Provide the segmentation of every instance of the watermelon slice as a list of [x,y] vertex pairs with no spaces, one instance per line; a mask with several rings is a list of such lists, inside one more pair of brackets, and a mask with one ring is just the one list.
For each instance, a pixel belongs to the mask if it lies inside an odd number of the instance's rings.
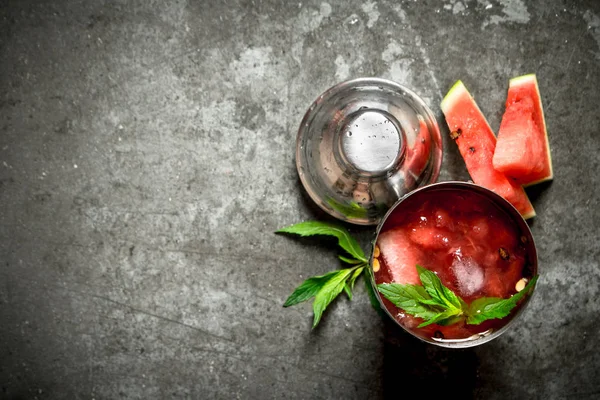
[[474,182],[495,192],[510,202],[521,214],[525,219],[535,217],[535,211],[522,186],[512,179],[507,178],[504,174],[494,169],[492,161],[496,145],[496,139],[491,128],[475,101],[462,82],[458,81],[450,90],[441,103],[441,107],[451,132],[451,136],[455,141],[464,160],[468,171]]
[[531,161],[535,159],[535,150],[539,141],[539,131],[533,119],[533,101],[525,97],[522,101],[516,102],[507,107],[502,119],[497,142],[493,158],[493,165],[495,169],[510,177],[526,177],[533,173],[536,165]]
[[516,180],[523,185],[529,185],[553,179],[553,175],[551,158],[543,110],[536,77],[533,73],[510,80],[505,112],[498,135],[498,140],[493,159],[493,165],[495,169]]

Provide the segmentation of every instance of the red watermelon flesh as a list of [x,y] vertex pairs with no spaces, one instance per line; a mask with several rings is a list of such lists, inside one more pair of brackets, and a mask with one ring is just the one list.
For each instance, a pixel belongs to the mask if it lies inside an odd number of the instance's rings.
[[523,98],[522,100],[513,103],[507,107],[501,122],[497,143],[493,158],[493,165],[495,169],[511,177],[526,177],[540,172],[542,165],[538,162],[534,164],[536,151],[539,146],[539,130],[533,119],[533,101],[529,98]]
[[405,174],[405,186],[409,189],[414,189],[417,177],[421,176],[425,168],[428,161],[428,155],[431,150],[431,141],[428,127],[424,120],[419,120],[420,125],[418,133],[412,147],[407,147],[406,160],[402,165],[402,169]]
[[464,160],[468,171],[474,182],[495,192],[510,202],[521,214],[525,218],[535,217],[535,211],[524,190],[520,184],[495,169],[492,162],[496,145],[496,139],[491,128],[475,101],[462,82],[458,80],[440,104],[450,130],[451,136],[455,141]]
[[506,110],[504,114],[498,135],[498,142],[495,152],[493,162],[494,168],[519,182],[523,185],[530,185],[552,179],[553,175],[551,158],[544,115],[536,76],[532,74],[511,79],[506,104]]
[[418,226],[413,228],[409,235],[410,239],[416,244],[420,247],[426,250],[436,250],[443,249],[449,247],[450,240],[440,229],[433,227],[422,226]]
[[416,267],[417,264],[422,263],[422,257],[421,250],[415,246],[406,235],[403,230],[393,229],[380,234],[377,241],[381,254],[389,270],[393,282],[404,284],[420,284],[420,279]]

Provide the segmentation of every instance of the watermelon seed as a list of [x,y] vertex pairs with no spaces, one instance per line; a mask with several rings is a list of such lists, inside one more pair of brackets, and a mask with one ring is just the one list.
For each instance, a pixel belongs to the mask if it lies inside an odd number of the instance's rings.
[[378,246],[376,245],[374,249],[374,254],[373,254],[375,258],[379,257],[380,253],[380,250]]
[[527,237],[523,235],[520,239],[521,243],[526,244],[528,241]]
[[474,147],[470,147],[469,149],[471,153],[474,153],[475,152],[475,148]]
[[515,290],[518,292],[522,291],[525,287],[528,281],[526,278],[522,278],[517,282],[515,286]]
[[443,339],[445,338],[443,333],[441,331],[437,330],[434,333],[434,337],[439,339]]
[[499,254],[502,259],[505,260],[505,261],[509,259],[509,254],[507,250],[505,248],[501,247],[499,249]]
[[376,258],[374,258],[373,261],[373,270],[374,272],[378,272],[380,269],[380,264],[378,259]]
[[460,128],[455,131],[453,131],[450,133],[450,137],[455,140],[462,134],[462,130]]

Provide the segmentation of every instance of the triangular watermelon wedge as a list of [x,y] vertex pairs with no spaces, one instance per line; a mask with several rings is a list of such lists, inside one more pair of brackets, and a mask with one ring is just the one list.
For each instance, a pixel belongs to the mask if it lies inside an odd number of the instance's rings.
[[542,104],[536,77],[534,74],[514,78],[510,80],[505,112],[499,129],[497,144],[493,158],[493,165],[495,169],[516,180],[521,184],[527,186],[553,179],[552,163]]
[[493,191],[508,200],[521,214],[525,219],[535,217],[535,211],[522,186],[494,168],[492,162],[496,145],[496,138],[486,119],[473,98],[461,81],[457,81],[442,101],[441,106],[451,133],[451,137],[454,139],[465,162],[468,171],[474,182]]

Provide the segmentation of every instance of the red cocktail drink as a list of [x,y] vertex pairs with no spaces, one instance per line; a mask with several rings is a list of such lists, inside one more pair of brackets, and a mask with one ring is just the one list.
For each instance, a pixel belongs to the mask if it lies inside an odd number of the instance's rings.
[[[457,182],[445,182],[417,190],[398,203],[388,214],[382,223],[376,240],[372,262],[375,282],[379,284],[386,283],[421,285],[417,265],[435,273],[443,285],[462,299],[465,308],[474,301],[483,297],[490,298],[507,299],[521,291],[537,272],[537,257],[531,233],[527,225],[513,207],[499,196],[488,190],[472,184]],[[446,345],[470,346],[484,342],[498,335],[519,312],[531,296],[524,296],[506,317],[491,318],[477,324],[469,323],[467,318],[455,317],[452,323],[436,324],[418,327],[425,319],[414,316],[397,307],[385,297],[380,295],[380,300],[390,315],[404,328],[414,335],[426,341]]]

